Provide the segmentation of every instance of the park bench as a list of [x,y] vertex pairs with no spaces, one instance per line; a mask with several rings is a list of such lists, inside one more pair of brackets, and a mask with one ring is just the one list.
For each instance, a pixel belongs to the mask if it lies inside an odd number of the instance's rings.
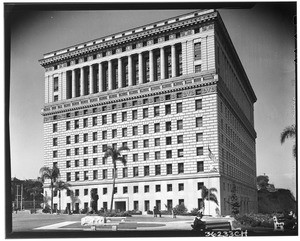
[[274,226],[274,231],[284,231],[284,218],[280,218],[276,216],[273,216]]
[[81,225],[84,226],[90,226],[90,229],[94,231],[95,231],[97,227],[112,227],[110,228],[114,231],[117,231],[118,229],[119,224],[125,222],[126,217],[111,217],[93,216],[86,216],[81,219]]
[[228,221],[224,221],[226,222],[206,222],[205,225],[205,231],[228,231],[232,230],[232,227],[230,222]]

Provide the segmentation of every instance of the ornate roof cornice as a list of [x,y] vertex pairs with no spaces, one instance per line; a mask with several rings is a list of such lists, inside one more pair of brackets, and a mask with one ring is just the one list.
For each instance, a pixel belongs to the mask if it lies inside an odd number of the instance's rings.
[[76,57],[84,55],[92,54],[96,52],[102,51],[105,49],[112,48],[124,44],[128,44],[129,42],[138,41],[147,37],[162,34],[173,30],[191,26],[201,23],[209,21],[216,18],[218,13],[214,10],[208,10],[204,11],[199,11],[155,23],[122,32],[117,34],[111,35],[95,40],[83,43],[70,47],[45,54],[43,59],[39,60],[39,62],[43,67],[54,63],[67,60]]

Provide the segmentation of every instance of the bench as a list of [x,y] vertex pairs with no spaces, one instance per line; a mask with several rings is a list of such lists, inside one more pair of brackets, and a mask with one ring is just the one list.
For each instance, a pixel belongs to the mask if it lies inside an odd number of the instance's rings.
[[90,229],[94,231],[96,231],[96,227],[105,227],[110,226],[113,231],[117,231],[119,224],[125,222],[126,217],[111,217],[93,216],[86,216],[81,219],[81,225],[84,226],[90,226]]
[[274,231],[284,231],[284,219],[280,218],[278,218],[275,216],[273,216],[274,226]]
[[205,225],[205,230],[208,231],[228,231],[232,230],[232,226],[230,222],[228,221],[226,222],[206,222]]

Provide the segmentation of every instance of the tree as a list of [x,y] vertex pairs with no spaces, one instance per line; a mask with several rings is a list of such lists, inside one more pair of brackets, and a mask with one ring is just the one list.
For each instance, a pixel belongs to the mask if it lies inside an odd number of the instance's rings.
[[[218,202],[217,197],[213,192],[217,192],[217,189],[215,188],[209,188],[209,189],[205,186],[203,186],[202,189],[201,194],[202,192],[202,199],[207,201],[211,201],[217,204],[218,206]],[[205,204],[203,201],[203,214],[205,209]]]
[[262,189],[267,189],[267,188],[269,185],[269,177],[265,175],[261,175],[257,177],[257,185],[259,190]]
[[54,186],[54,190],[57,191],[58,191],[59,201],[59,208],[61,214],[61,191],[65,190],[69,190],[70,184],[66,182],[60,180],[60,181],[55,182]]
[[[281,144],[283,144],[284,143],[286,139],[291,138],[295,138],[296,136],[297,131],[296,129],[296,125],[292,125],[287,127],[286,127],[281,134]],[[293,146],[293,155],[296,160],[296,153],[297,151],[295,143]]]
[[27,190],[30,194],[31,195],[33,196],[33,203],[34,209],[34,213],[36,213],[36,196],[40,195],[42,191],[42,187],[38,186],[34,186],[34,187],[27,188]]
[[54,184],[59,176],[60,174],[60,172],[57,166],[55,165],[54,164],[52,169],[48,167],[43,167],[40,169],[41,181],[44,183],[46,179],[48,179],[50,180],[51,198],[51,213],[53,213],[53,192]]
[[121,163],[125,166],[126,166],[127,160],[121,155],[121,151],[130,150],[127,146],[123,146],[117,149],[115,149],[109,146],[106,151],[104,157],[105,158],[111,157],[113,165],[113,180],[112,195],[110,209],[110,211],[112,211],[114,195],[115,183],[116,173],[116,169],[117,161],[123,162]]
[[237,215],[239,212],[240,205],[238,197],[236,193],[237,192],[236,187],[236,186],[234,183],[232,186],[230,199],[229,203],[231,207],[232,213],[233,215]]

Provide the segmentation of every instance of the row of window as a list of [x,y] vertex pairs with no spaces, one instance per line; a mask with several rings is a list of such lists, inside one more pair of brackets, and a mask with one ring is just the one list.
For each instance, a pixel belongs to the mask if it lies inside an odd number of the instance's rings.
[[[180,191],[184,191],[184,183],[179,183],[177,187],[178,187],[177,190]],[[167,187],[167,192],[172,192],[173,190],[173,184],[167,184],[166,189]],[[150,191],[150,185],[144,185],[144,193],[149,193]],[[155,192],[161,192],[161,186],[162,185],[159,184],[155,185]],[[129,191],[127,186],[123,186],[122,189],[121,188],[123,194],[127,194]],[[200,190],[201,190],[204,185],[204,183],[202,182],[198,182],[197,185],[197,189]],[[139,193],[139,186],[133,186],[132,192],[135,193]],[[104,195],[108,194],[108,188],[104,187],[102,190],[102,195]],[[74,192],[74,196],[80,196],[80,191],[79,189],[75,189]],[[84,194],[83,192],[84,197],[89,195],[89,192],[87,188],[83,190]],[[67,190],[67,196],[70,196],[73,191],[71,190]],[[118,187],[115,187],[114,190],[114,194],[118,193]],[[57,191],[55,191],[53,196],[57,196]],[[97,193],[97,188],[96,191]]]
[[[196,147],[196,155],[198,156],[202,156],[203,154],[203,148],[202,146],[200,147]],[[171,150],[166,150],[166,159],[173,158],[173,151]],[[184,156],[184,150],[182,149],[178,149],[177,152],[177,157],[179,158]],[[155,160],[159,160],[161,155],[160,156],[161,151],[158,151],[154,152],[155,156]],[[78,147],[79,148],[74,148],[74,154],[75,156],[80,155],[80,148]],[[84,155],[89,154],[89,147],[83,147],[83,153]],[[98,153],[98,146],[92,146],[92,153]],[[58,150],[54,150],[52,153],[53,157],[54,158],[58,158]],[[149,146],[149,140],[147,139],[148,140],[144,140],[144,148],[148,148]],[[136,152],[133,156],[132,160],[135,161],[133,162],[138,161],[138,155]],[[145,152],[144,155],[144,160],[149,160],[149,152]],[[106,143],[105,145],[102,145],[102,152],[106,151],[108,147]],[[71,156],[71,149],[66,149],[66,156]],[[131,149],[137,149],[137,145],[138,141],[134,141],[132,145],[136,145]],[[168,139],[168,136],[165,144],[170,145],[172,139]],[[116,143],[115,143],[111,146],[115,149],[117,149]],[[123,142],[123,147],[127,146],[127,142]],[[127,155],[124,155],[125,158],[127,158]]]
[[[202,99],[198,99],[200,100],[196,100],[195,109],[197,110],[201,110],[202,108]],[[165,104],[165,115],[167,115],[171,114],[171,104],[167,104],[166,106]],[[154,117],[156,117],[160,115],[160,106],[154,106]],[[181,113],[182,111],[182,103],[176,103],[176,113]],[[143,118],[148,118],[149,116],[149,109],[147,108],[143,108]],[[134,120],[138,119],[138,110],[132,110],[132,120]],[[111,119],[112,123],[117,123],[117,113],[112,113],[111,115]],[[127,111],[123,111],[125,112],[121,112],[122,118],[122,122],[127,121]],[[92,126],[96,126],[98,123],[98,117],[96,116],[92,118]],[[102,125],[108,124],[107,117],[107,115],[102,115]],[[88,126],[88,118],[84,118],[83,121],[83,128],[89,127]],[[75,120],[74,123],[74,129],[78,129],[79,127],[79,120]],[[71,129],[71,125],[70,121],[66,121],[66,130],[70,130]],[[57,132],[58,131],[57,126],[58,128],[57,123],[53,123],[53,132]],[[54,118],[54,120],[56,119],[58,118]]]
[[[143,171],[143,176],[149,176],[150,174],[150,166],[148,165],[143,167],[141,167],[135,166],[137,167],[133,167],[133,177],[141,176],[140,175],[139,169],[143,168],[142,169]],[[166,174],[169,175],[174,174],[173,169],[174,165],[172,164],[166,164]],[[202,161],[197,161],[196,166],[197,164],[197,172],[203,172],[204,170],[204,162]],[[178,163],[177,166],[177,174],[181,174],[184,173],[184,163]],[[162,175],[161,169],[161,165],[159,164],[155,166],[155,175]],[[128,167],[123,167],[122,170],[122,178],[127,178],[128,176]],[[102,172],[102,179],[108,179],[108,169],[103,169]],[[99,175],[98,170],[93,170],[93,180],[99,179]],[[89,171],[83,171],[83,180],[89,180]],[[80,172],[76,170],[75,175],[75,181],[80,181]],[[71,172],[67,172],[66,175],[66,181],[72,181],[71,178]],[[113,168],[112,170],[112,176],[115,176],[116,178],[120,177],[118,176],[118,172],[117,170],[115,174]]]

